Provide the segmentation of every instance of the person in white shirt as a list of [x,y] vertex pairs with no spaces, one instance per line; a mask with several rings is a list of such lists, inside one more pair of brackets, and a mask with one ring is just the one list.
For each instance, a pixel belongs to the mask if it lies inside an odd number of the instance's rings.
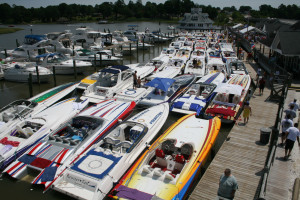
[[293,109],[296,113],[299,109],[299,104],[297,103],[297,99],[293,99],[295,100],[289,104],[289,107],[291,107],[291,105],[294,105]]
[[283,146],[283,145],[285,141],[284,141],[286,137],[285,134],[287,129],[291,127],[293,127],[293,120],[292,122],[290,114],[287,114],[285,119],[282,120],[281,124],[282,128],[281,126],[282,130],[282,135],[281,139],[282,141],[281,146]]
[[291,127],[286,130],[286,136],[287,134],[286,138],[285,153],[285,159],[287,159],[291,154],[291,152],[293,148],[294,144],[296,140],[298,141],[298,145],[300,146],[300,142],[299,139],[300,133],[298,128],[296,127],[298,127],[298,123],[296,123],[295,122],[294,127]]

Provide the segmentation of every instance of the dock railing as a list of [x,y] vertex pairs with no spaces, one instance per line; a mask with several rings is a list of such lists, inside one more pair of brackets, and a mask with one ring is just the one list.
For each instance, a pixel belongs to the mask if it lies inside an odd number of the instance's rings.
[[272,130],[269,149],[264,169],[264,173],[262,179],[261,178],[261,183],[258,188],[257,198],[254,199],[263,199],[265,198],[267,185],[269,173],[274,161],[276,149],[277,149],[278,138],[279,136],[279,131],[281,126],[281,122],[283,115],[284,105],[288,90],[288,86],[289,86],[291,80],[287,78],[286,78],[283,85],[282,94],[279,100],[278,110],[275,123],[272,129]]

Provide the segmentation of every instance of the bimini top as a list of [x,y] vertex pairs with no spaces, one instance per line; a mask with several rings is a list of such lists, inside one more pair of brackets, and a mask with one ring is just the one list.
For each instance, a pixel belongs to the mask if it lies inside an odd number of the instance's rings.
[[25,38],[28,39],[33,39],[38,41],[47,40],[47,39],[46,35],[26,35]]
[[56,55],[63,55],[59,53],[44,53],[46,54],[42,54],[35,57],[38,58],[43,58],[49,56],[47,57],[52,57]]
[[109,68],[102,69],[100,72],[105,72],[115,74],[121,73],[119,72],[122,71],[129,69],[129,67],[127,66],[120,65],[116,65],[114,66],[113,66]]

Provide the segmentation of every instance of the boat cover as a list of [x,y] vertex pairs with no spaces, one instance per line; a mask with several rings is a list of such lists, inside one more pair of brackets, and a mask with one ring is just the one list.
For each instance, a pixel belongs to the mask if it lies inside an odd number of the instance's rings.
[[120,185],[118,188],[118,197],[123,198],[134,200],[151,200],[153,196],[153,195],[140,191],[139,190],[126,187],[127,186]]

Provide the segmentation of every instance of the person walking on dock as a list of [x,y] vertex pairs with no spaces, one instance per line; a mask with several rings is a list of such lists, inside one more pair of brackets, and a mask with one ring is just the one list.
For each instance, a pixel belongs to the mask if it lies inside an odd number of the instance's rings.
[[293,99],[295,100],[289,104],[289,108],[292,104],[294,106],[293,109],[296,113],[300,108],[298,102],[297,104],[297,99]]
[[220,178],[219,185],[218,194],[219,200],[221,200],[224,198],[231,200],[233,200],[235,195],[235,193],[238,188],[238,184],[236,178],[231,174],[231,170],[227,168],[226,170],[225,168],[224,174],[222,174]]
[[295,111],[294,110],[294,104],[290,104],[289,107],[289,109],[284,110],[284,112],[286,115],[287,117],[288,113],[290,115],[290,119],[293,120],[295,118],[296,118],[297,115]]
[[293,127],[293,120],[292,122],[290,114],[287,114],[285,118],[285,119],[282,120],[281,124],[282,128],[281,126],[282,130],[282,135],[281,139],[282,143],[280,144],[282,147],[285,141],[286,136],[285,134],[287,129],[291,127]]
[[288,158],[291,154],[291,152],[293,148],[294,144],[297,139],[298,143],[298,146],[300,146],[300,142],[299,139],[300,133],[298,127],[298,123],[296,123],[295,122],[294,127],[291,127],[286,130],[286,136],[287,134],[286,138],[285,153],[285,157],[283,157],[287,160]]
[[264,77],[262,77],[259,81],[259,94],[262,95],[263,95],[263,92],[265,87],[265,83],[266,83],[264,79]]
[[252,111],[248,101],[246,102],[245,103],[243,112],[244,124],[248,123],[249,117],[251,114],[252,116]]

